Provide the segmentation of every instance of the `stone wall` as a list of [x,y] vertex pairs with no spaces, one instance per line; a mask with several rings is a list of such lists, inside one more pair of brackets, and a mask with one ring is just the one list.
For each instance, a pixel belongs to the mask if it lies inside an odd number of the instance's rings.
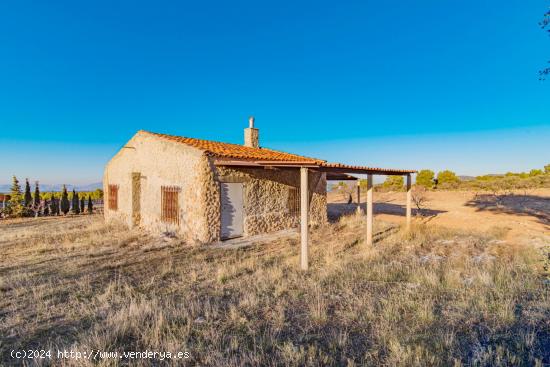
[[[220,222],[219,224],[220,212],[219,198],[220,194],[220,182],[243,182],[244,210],[244,235],[247,236],[297,227],[299,223],[299,216],[291,216],[288,205],[290,187],[300,188],[300,173],[298,169],[262,169],[215,167],[211,164],[212,169],[212,181],[209,185],[216,192],[211,196],[217,198],[216,204],[212,206],[212,210],[207,214],[211,238],[219,239]],[[327,223],[326,198],[326,174],[309,171],[310,210],[310,223],[314,225]]]
[[[120,220],[129,226],[133,226],[132,208],[137,206],[133,202],[132,187],[136,187],[136,182],[132,180],[133,174],[140,173],[141,199],[139,204],[140,214],[140,226],[156,232],[175,232],[180,236],[191,242],[206,242],[210,240],[208,228],[205,222],[207,207],[203,199],[207,195],[204,183],[208,173],[208,160],[200,150],[174,142],[166,141],[139,131],[106,166],[104,175],[105,209],[105,220]],[[178,197],[179,215],[180,226],[163,222],[161,218],[161,186],[178,186],[181,190]],[[115,184],[119,186],[118,197],[118,210],[108,210],[108,184]]]

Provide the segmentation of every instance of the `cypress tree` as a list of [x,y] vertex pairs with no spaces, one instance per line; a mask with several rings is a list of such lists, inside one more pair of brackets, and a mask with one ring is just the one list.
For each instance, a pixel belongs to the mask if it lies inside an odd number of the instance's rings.
[[93,204],[92,200],[91,195],[88,195],[88,204],[87,208],[88,210],[88,214],[92,214],[93,212]]
[[73,188],[72,203],[72,210],[73,214],[78,214],[80,213],[79,202],[79,197],[77,192]]
[[10,198],[7,210],[8,215],[16,217],[21,217],[24,213],[24,208],[22,204],[23,198],[20,187],[19,182],[14,175],[10,192]]
[[45,216],[49,216],[50,212],[48,200],[46,199],[44,199],[44,206],[43,215]]
[[61,197],[60,206],[60,211],[66,216],[70,209],[70,202],[69,202],[67,190],[65,185],[63,185],[62,193]]
[[56,199],[53,192],[51,193],[50,204],[50,215],[54,216],[58,214],[58,212],[56,208]]
[[83,215],[85,211],[85,195],[83,194],[80,200],[80,210]]
[[52,214],[57,216],[58,215],[60,214],[60,200],[57,198],[56,197],[54,193],[52,191],[52,199],[51,199],[53,204],[52,209]]
[[31,216],[31,211],[30,207],[32,206],[32,197],[31,190],[28,178],[26,180],[24,196],[24,216]]
[[34,204],[37,208],[40,204],[40,196],[39,183],[37,180],[35,183],[34,200]]

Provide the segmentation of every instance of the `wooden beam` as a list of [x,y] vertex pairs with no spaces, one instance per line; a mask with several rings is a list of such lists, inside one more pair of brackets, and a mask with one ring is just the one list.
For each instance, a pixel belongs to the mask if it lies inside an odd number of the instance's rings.
[[269,161],[247,160],[231,159],[215,158],[213,161],[215,166],[229,166],[252,167],[263,167],[267,166],[272,167],[279,167],[300,168],[302,167],[317,168],[319,165],[311,162],[284,161]]
[[309,206],[308,179],[308,168],[302,167],[300,170],[300,204],[301,218],[300,222],[301,232],[301,241],[300,264],[302,270],[308,270],[308,244],[309,238],[308,234],[309,210]]
[[367,178],[367,236],[366,241],[367,245],[373,245],[373,175],[368,173]]
[[406,176],[406,185],[407,189],[406,200],[406,226],[407,230],[410,230],[411,225],[412,209],[411,203],[412,199],[412,183],[411,176],[410,174]]
[[361,213],[361,204],[360,187],[360,180],[357,180],[357,204],[358,202],[357,210],[357,214],[360,215]]
[[409,171],[411,172],[404,171],[400,171],[380,169],[357,168],[335,167],[328,167],[320,166],[317,170],[324,172],[338,173],[351,174],[362,174],[385,175],[391,175],[404,176],[411,173],[415,173],[415,171]]

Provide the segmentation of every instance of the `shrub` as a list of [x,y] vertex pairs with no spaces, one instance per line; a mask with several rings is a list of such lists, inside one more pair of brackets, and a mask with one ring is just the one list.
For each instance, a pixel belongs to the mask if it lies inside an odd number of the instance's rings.
[[421,185],[416,185],[412,188],[411,197],[412,201],[416,207],[417,209],[417,214],[418,216],[422,216],[425,203],[427,202],[427,188]]

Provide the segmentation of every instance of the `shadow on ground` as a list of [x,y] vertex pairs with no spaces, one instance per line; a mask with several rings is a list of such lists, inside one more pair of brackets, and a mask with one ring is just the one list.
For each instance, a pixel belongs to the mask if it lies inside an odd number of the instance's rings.
[[[353,214],[357,211],[358,204],[354,203],[349,204],[345,203],[327,203],[327,214],[330,222],[334,222],[343,216]],[[406,209],[404,205],[397,204],[386,202],[375,202],[373,205],[373,210],[374,214],[386,214],[402,216],[404,217]],[[425,218],[433,218],[442,213],[447,212],[442,210],[422,209],[420,214],[416,208],[413,208],[412,213],[413,216],[419,215]],[[366,213],[366,203],[360,203],[362,213]]]
[[524,195],[512,194],[504,195],[482,194],[476,196],[464,205],[476,208],[477,211],[487,211],[499,214],[512,214],[531,217],[536,219],[548,228],[550,228],[550,198],[533,195]]

